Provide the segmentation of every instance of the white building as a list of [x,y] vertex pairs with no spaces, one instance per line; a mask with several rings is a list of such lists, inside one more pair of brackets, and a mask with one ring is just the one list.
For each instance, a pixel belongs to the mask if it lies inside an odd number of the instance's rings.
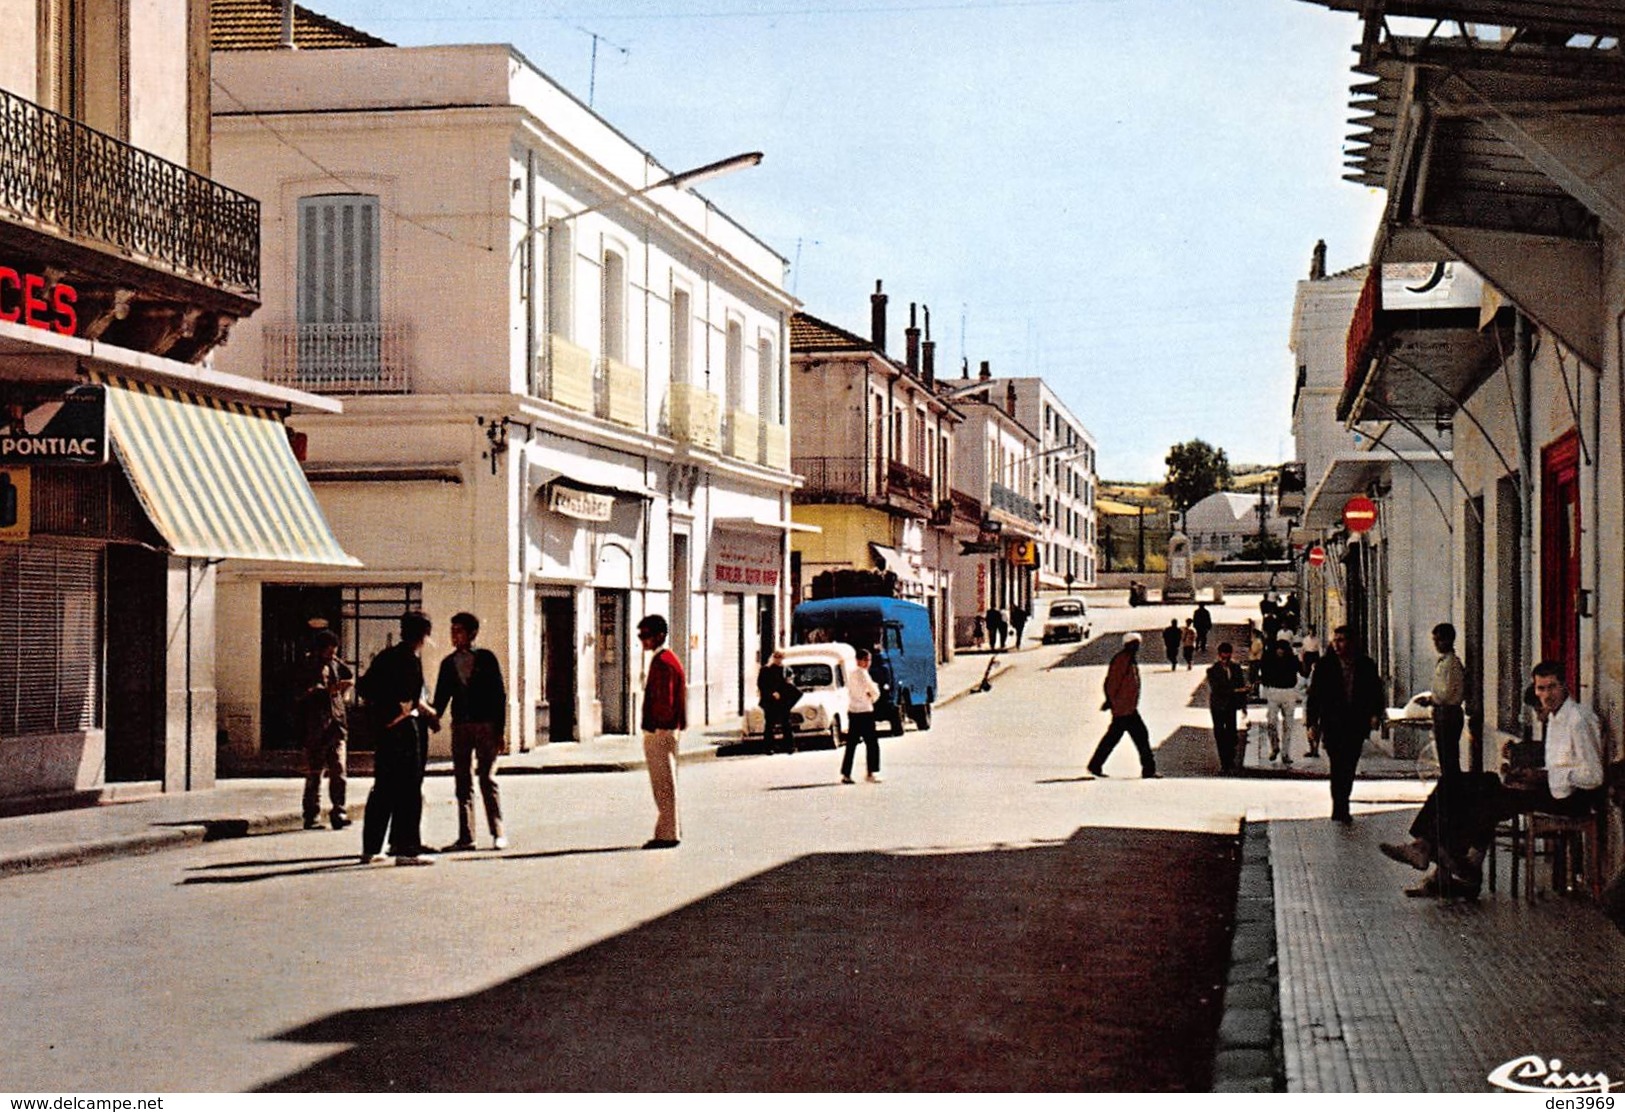
[[1284,544],[1286,540],[1286,519],[1280,516],[1272,499],[1261,500],[1258,493],[1218,491],[1198,501],[1187,510],[1183,519],[1183,530],[1189,539],[1192,554],[1210,556],[1220,560],[1238,557],[1244,549],[1259,538],[1261,530],[1260,509],[1264,510],[1262,529],[1265,535]]
[[1048,384],[1040,377],[995,377],[990,380],[1000,400],[1014,399],[1014,416],[1037,435],[1033,490],[1022,490],[1037,503],[1041,516],[1035,590],[1055,592],[1092,587],[1097,579],[1095,497],[1097,486],[1097,441]]
[[361,667],[389,640],[402,610],[422,606],[436,622],[441,648],[449,615],[467,608],[482,619],[480,642],[501,658],[510,688],[510,746],[636,731],[644,660],[630,630],[644,613],[667,614],[690,680],[690,720],[696,725],[737,715],[761,652],[784,638],[790,489],[785,378],[789,298],[783,287],[785,260],[698,195],[660,184],[673,173],[503,44],[397,49],[356,34],[334,49],[253,49],[246,33],[215,40],[217,171],[264,202],[265,309],[221,357],[230,370],[346,398],[345,415],[296,420],[309,442],[306,469],[340,538],[365,570],[292,575],[263,566],[221,575],[221,716],[234,751],[286,744],[284,673],[317,618],[341,630],[344,657]]

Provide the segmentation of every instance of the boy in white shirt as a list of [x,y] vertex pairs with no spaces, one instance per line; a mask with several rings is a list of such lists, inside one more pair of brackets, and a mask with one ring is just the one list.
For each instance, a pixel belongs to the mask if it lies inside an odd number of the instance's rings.
[[880,695],[880,689],[868,672],[871,654],[867,649],[858,648],[855,654],[855,666],[847,678],[849,702],[846,745],[841,772],[841,783],[851,785],[856,746],[861,738],[866,748],[867,782],[880,782],[880,758],[876,728],[875,703]]

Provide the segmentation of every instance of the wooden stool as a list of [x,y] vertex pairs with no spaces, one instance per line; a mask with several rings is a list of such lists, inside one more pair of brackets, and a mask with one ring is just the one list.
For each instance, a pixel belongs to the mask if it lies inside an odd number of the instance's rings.
[[[1587,816],[1563,816],[1534,811],[1521,815],[1527,901],[1534,902],[1536,893],[1535,859],[1539,856],[1550,856],[1553,860],[1554,889],[1567,892],[1573,872],[1570,860],[1574,837],[1583,838],[1585,858],[1585,875],[1594,901],[1600,899],[1602,884],[1600,857],[1600,847],[1603,835],[1603,811],[1599,809]],[[1539,848],[1543,840],[1549,847],[1544,851]]]

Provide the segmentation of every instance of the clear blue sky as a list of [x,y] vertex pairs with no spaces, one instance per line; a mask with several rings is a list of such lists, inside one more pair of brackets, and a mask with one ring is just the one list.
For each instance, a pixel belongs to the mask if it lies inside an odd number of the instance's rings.
[[1169,445],[1197,436],[1225,449],[1234,464],[1291,459],[1289,326],[1293,295],[1318,237],[1328,241],[1330,270],[1366,261],[1381,195],[1341,179],[1357,19],[1296,0],[600,0],[587,3],[486,0],[462,16],[457,5],[409,0],[310,0],[309,7],[396,43],[507,42],[674,170],[753,148],[767,153],[763,166],[702,185],[701,191],[793,262],[788,284],[810,313],[865,334],[869,294],[880,277],[890,294],[894,353],[910,300],[930,305],[941,373],[989,359],[996,374],[1042,374],[1098,438],[1104,478],[1160,479]]

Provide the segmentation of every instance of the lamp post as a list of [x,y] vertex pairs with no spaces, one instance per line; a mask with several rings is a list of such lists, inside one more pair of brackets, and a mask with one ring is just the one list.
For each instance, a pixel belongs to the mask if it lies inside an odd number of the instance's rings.
[[604,201],[548,220],[549,227],[577,219],[582,216],[607,209],[665,187],[686,189],[705,181],[760,164],[765,156],[761,151],[753,151],[735,155],[670,175],[651,184],[626,192]]

